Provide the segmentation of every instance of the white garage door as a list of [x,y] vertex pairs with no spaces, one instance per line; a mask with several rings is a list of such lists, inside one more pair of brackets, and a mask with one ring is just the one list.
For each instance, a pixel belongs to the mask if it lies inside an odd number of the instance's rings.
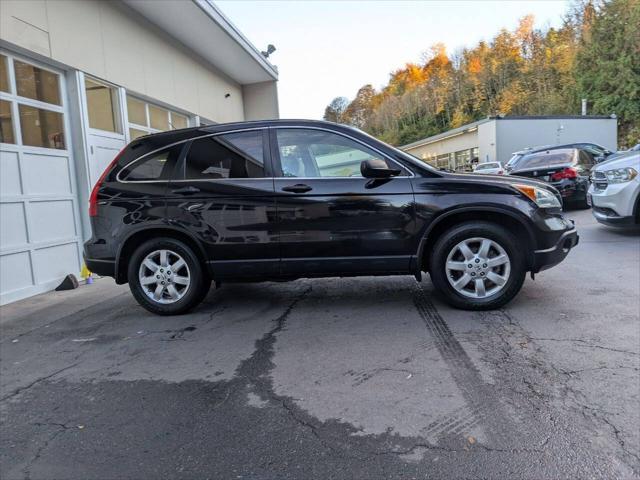
[[0,58],[0,305],[54,288],[69,273],[78,274],[81,266],[81,244],[74,167],[71,155],[69,120],[63,75],[59,72],[26,59],[2,52]]

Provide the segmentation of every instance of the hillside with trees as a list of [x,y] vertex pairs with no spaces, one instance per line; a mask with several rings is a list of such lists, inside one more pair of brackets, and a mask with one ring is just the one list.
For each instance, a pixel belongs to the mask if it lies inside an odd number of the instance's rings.
[[388,84],[377,90],[371,85],[361,87],[352,101],[338,96],[325,108],[325,120],[354,125],[392,144],[401,145],[493,115],[523,115],[580,114],[582,97],[588,99],[588,114],[617,114],[619,121],[619,145],[631,146],[640,141],[640,0],[611,0],[576,3],[565,16],[562,27],[542,30],[534,28],[533,16],[522,17],[514,31],[503,29],[490,41],[481,41],[476,46],[448,53],[442,44],[433,45],[424,55],[421,62],[408,64],[391,74]]

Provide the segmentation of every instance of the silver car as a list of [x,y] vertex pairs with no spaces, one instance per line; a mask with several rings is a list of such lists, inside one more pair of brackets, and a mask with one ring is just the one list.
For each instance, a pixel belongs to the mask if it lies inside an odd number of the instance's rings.
[[640,224],[640,152],[632,151],[622,156],[602,163],[594,167],[592,171],[591,185],[588,191],[587,201],[591,204],[593,214],[597,221],[603,224],[611,226],[630,226]]
[[474,173],[483,174],[504,175],[504,170],[500,162],[488,162],[484,163],[481,163],[475,166]]

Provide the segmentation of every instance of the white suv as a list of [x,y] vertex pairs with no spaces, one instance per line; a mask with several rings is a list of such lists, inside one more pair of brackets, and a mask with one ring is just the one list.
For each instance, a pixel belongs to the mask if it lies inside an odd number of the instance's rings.
[[628,226],[640,224],[640,152],[631,152],[610,161],[606,161],[594,167],[592,171],[591,185],[588,192],[587,200],[592,206],[592,212],[597,221],[606,225],[615,226]]

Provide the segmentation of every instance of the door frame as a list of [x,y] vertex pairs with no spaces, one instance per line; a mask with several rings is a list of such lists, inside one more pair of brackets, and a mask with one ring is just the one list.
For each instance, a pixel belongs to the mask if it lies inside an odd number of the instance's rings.
[[[36,56],[32,57],[3,46],[0,49],[0,53],[7,58],[7,70],[10,92],[0,92],[0,98],[10,102],[15,144],[0,143],[3,151],[16,153],[20,172],[24,171],[24,154],[34,154],[66,157],[68,161],[68,172],[70,183],[70,193],[66,195],[56,195],[47,199],[71,201],[74,220],[75,235],[61,241],[52,241],[35,243],[31,242],[33,227],[33,221],[29,204],[40,199],[39,195],[24,194],[24,185],[21,185],[22,194],[15,196],[3,196],[3,200],[19,202],[23,204],[27,242],[23,245],[2,250],[2,254],[25,252],[29,253],[32,284],[29,294],[25,296],[18,290],[5,295],[0,299],[0,304],[5,304],[16,300],[48,291],[58,285],[61,279],[51,280],[38,285],[34,265],[34,252],[41,248],[57,245],[76,244],[78,271],[68,273],[78,274],[82,263],[82,240],[83,242],[81,212],[79,206],[79,174],[76,163],[76,147],[72,127],[73,110],[72,105],[71,84],[68,80],[69,70],[52,65]],[[63,114],[63,119],[65,150],[23,145],[18,103]],[[13,59],[26,63],[51,72],[58,76],[61,105],[58,106],[18,95]]]

